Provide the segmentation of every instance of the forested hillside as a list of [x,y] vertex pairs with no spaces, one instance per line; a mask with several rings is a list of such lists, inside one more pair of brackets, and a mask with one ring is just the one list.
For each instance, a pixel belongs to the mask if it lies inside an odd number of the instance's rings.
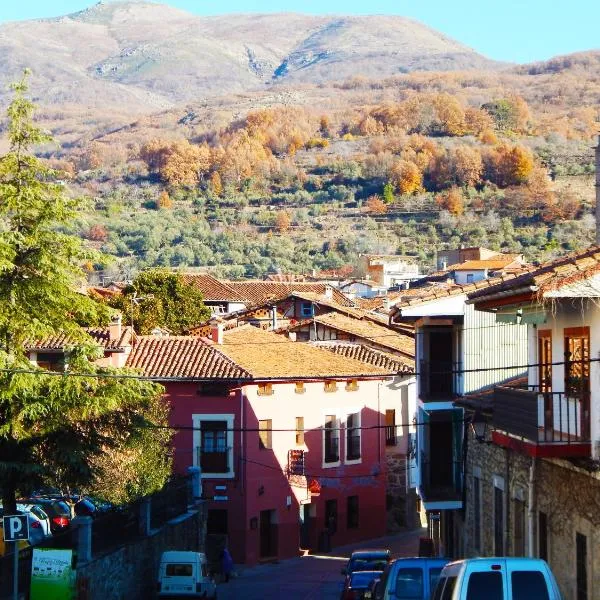
[[[117,259],[112,268],[126,274],[143,266],[214,267],[226,277],[261,276],[273,271],[306,272],[354,264],[359,252],[399,252],[415,255],[426,268],[437,249],[465,244],[523,253],[532,261],[589,244],[593,238],[593,154],[600,101],[600,51],[557,58],[541,64],[467,71],[419,71],[379,77],[357,75],[335,81],[319,79],[276,81],[259,89],[195,100],[160,111],[128,118],[126,110],[109,112],[88,106],[86,119],[81,120],[81,104],[72,109],[41,101],[40,119],[62,144],[42,149],[43,154],[73,193],[89,197],[90,210],[77,224],[79,234]],[[33,66],[32,90],[36,90],[36,70]]]

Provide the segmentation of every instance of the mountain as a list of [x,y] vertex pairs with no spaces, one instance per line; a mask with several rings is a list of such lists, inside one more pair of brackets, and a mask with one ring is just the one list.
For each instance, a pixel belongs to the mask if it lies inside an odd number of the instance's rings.
[[24,67],[32,68],[31,90],[40,106],[71,105],[93,109],[118,110],[122,115],[148,113],[181,103],[287,84],[317,84],[361,75],[372,79],[417,70],[497,69],[501,64],[488,59],[459,43],[413,20],[395,16],[313,16],[285,13],[200,17],[162,4],[131,2],[99,3],[85,10],[59,18],[3,23],[0,27],[0,48],[3,58],[0,68],[1,93],[5,94],[6,84],[16,79]]

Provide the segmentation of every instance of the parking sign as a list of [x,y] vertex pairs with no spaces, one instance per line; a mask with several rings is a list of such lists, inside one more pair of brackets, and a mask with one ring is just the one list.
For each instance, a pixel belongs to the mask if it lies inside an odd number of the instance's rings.
[[4,542],[12,542],[29,539],[29,525],[27,515],[12,515],[3,517],[3,524]]

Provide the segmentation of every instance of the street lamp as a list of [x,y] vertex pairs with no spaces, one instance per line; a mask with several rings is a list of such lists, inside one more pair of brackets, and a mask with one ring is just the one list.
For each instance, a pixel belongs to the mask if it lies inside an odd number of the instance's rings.
[[475,412],[471,420],[471,428],[477,441],[481,443],[491,443],[487,440],[488,426],[487,420],[482,412],[478,408]]

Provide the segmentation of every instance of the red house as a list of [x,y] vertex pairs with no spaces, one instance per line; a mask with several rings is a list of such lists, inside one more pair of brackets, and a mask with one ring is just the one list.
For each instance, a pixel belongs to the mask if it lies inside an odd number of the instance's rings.
[[381,398],[382,382],[395,375],[385,368],[368,364],[308,344],[294,343],[279,335],[246,325],[223,332],[222,324],[213,324],[211,339],[188,336],[161,337],[139,336],[126,363],[163,384],[171,407],[170,424],[179,429],[173,440],[176,472],[184,472],[190,464],[201,467],[204,497],[208,502],[208,536],[224,536],[235,561],[252,565],[261,561],[298,556],[300,547],[313,550],[382,536],[386,526],[386,461],[385,414]]

